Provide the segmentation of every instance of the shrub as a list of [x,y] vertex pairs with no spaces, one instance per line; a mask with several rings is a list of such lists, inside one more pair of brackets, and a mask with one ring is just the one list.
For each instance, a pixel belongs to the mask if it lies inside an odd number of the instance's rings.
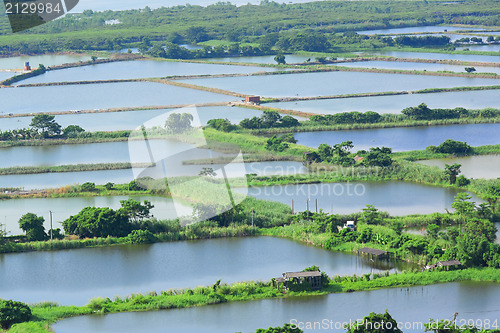
[[469,185],[470,184],[470,180],[465,177],[464,175],[460,175],[457,179],[457,183],[460,187]]
[[0,300],[0,324],[2,328],[7,329],[14,324],[29,321],[32,315],[31,310],[28,305],[20,302],[9,300]]
[[130,242],[134,244],[147,244],[154,243],[156,240],[156,236],[155,238],[154,234],[147,230],[133,230],[127,237]]
[[90,192],[95,191],[96,188],[95,183],[90,182],[86,182],[81,185],[81,190],[86,192]]

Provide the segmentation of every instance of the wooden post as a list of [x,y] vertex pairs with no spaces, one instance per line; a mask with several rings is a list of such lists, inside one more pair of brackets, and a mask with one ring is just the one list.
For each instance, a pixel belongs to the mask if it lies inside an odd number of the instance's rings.
[[292,198],[292,203],[291,208],[292,206],[292,214],[294,214],[294,201]]
[[318,199],[315,200],[316,206],[316,213],[318,213]]
[[53,230],[52,221],[52,211],[49,211],[50,217],[50,239],[52,242],[53,238],[53,233],[52,228]]

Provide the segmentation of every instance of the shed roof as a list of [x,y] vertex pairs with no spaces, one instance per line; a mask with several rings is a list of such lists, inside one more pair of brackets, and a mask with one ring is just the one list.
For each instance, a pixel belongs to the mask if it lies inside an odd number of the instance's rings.
[[365,247],[358,250],[358,254],[359,252],[363,253],[370,254],[378,256],[382,255],[387,253],[387,251],[385,251],[377,249],[369,248]]
[[319,271],[306,271],[304,272],[287,272],[283,273],[283,276],[286,278],[290,278],[309,277],[319,277],[321,276],[321,272]]
[[449,261],[440,261],[436,264],[438,265],[443,266],[450,266],[461,265],[461,262],[457,260],[451,260]]

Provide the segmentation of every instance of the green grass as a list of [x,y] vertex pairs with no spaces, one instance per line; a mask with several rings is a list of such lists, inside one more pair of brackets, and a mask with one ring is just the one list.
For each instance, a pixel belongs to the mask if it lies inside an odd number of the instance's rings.
[[36,166],[18,167],[14,167],[4,168],[0,169],[0,175],[11,175],[30,174],[51,173],[74,172],[93,171],[104,170],[108,170],[129,169],[133,167],[147,167],[152,164],[133,164],[124,162],[122,163],[108,163],[86,164],[69,165],[53,166]]
[[366,274],[362,276],[333,276],[328,286],[319,291],[283,292],[279,291],[269,282],[257,282],[251,281],[217,285],[176,290],[168,290],[157,293],[135,294],[125,297],[117,297],[113,300],[107,298],[97,297],[93,299],[85,306],[60,306],[50,303],[43,303],[31,306],[34,317],[34,321],[13,326],[8,332],[12,333],[31,332],[48,332],[47,325],[66,318],[92,314],[115,313],[177,309],[196,306],[212,305],[231,302],[278,298],[289,298],[305,296],[315,296],[338,293],[373,290],[387,288],[421,286],[434,284],[467,281],[490,282],[500,283],[500,270],[487,268],[483,269],[468,269],[456,271],[406,272],[388,275],[376,274]]

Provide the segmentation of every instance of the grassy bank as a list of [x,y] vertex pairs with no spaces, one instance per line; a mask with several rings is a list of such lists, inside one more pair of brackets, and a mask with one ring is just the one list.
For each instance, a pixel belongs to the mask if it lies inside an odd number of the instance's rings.
[[319,291],[304,291],[298,292],[290,291],[282,292],[273,287],[271,282],[243,282],[228,284],[218,282],[211,286],[200,287],[177,290],[169,290],[144,294],[134,294],[124,297],[117,297],[113,300],[101,297],[94,298],[86,306],[61,306],[49,302],[32,305],[33,320],[29,322],[15,325],[7,332],[11,333],[28,332],[49,332],[50,325],[65,318],[87,315],[95,315],[130,312],[167,310],[242,301],[279,298],[291,298],[305,296],[315,296],[338,293],[365,291],[389,288],[395,288],[430,285],[438,283],[444,283],[470,281],[500,283],[500,270],[490,269],[464,269],[466,270],[454,271],[411,272],[387,275],[375,274],[368,274],[361,276],[347,276],[343,277],[335,276],[326,287]]
[[109,170],[129,169],[134,168],[143,168],[153,166],[149,163],[130,163],[124,162],[122,163],[108,163],[86,164],[69,165],[51,166],[37,166],[15,167],[4,168],[0,169],[0,175],[13,175],[32,174],[51,173],[74,172],[94,171]]

